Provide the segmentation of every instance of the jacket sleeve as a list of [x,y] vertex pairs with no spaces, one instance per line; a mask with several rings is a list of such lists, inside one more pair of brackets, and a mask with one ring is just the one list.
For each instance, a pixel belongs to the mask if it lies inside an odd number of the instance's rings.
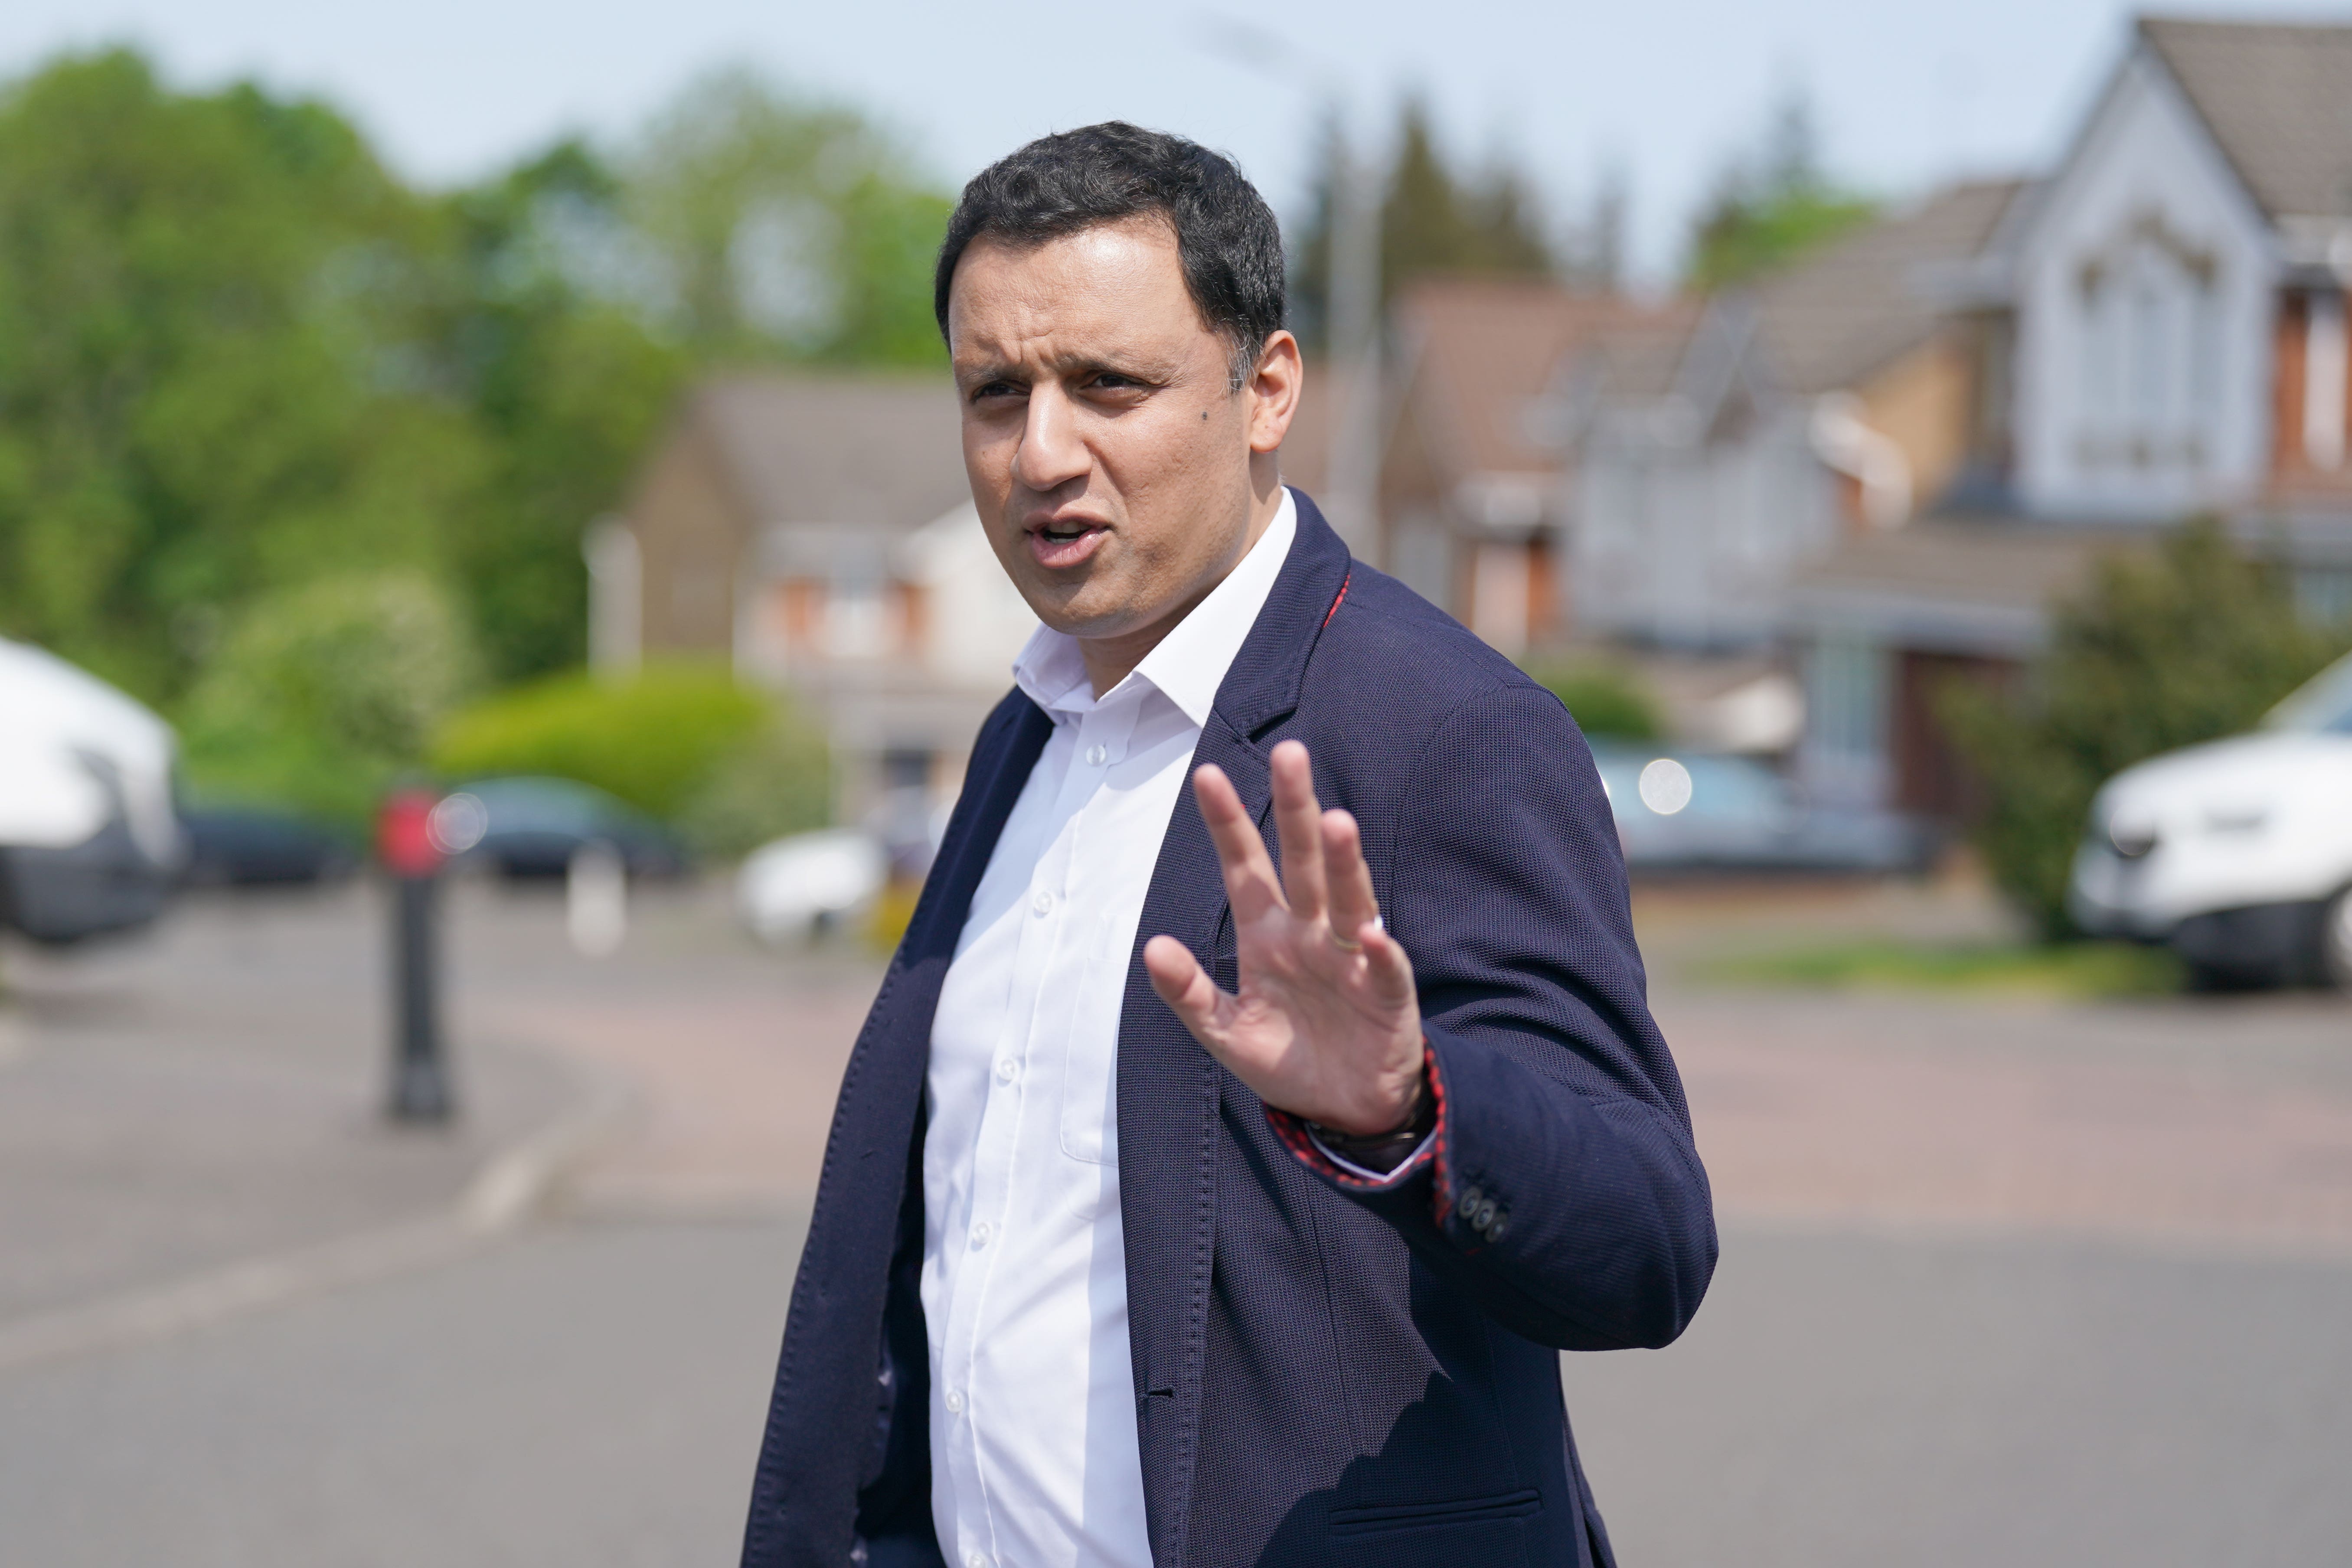
[[1277,1135],[1324,1182],[1389,1219],[1430,1268],[1518,1334],[1565,1350],[1664,1345],[1682,1332],[1707,1286],[1717,1253],[1710,1197],[1676,1070],[1649,1009],[1612,816],[1584,741],[1557,700],[1538,688],[1511,685],[1475,698],[1447,716],[1421,751],[1394,825],[1385,921],[1414,963],[1439,1121],[1427,1154],[1379,1183],[1338,1169],[1286,1114],[1268,1110]]

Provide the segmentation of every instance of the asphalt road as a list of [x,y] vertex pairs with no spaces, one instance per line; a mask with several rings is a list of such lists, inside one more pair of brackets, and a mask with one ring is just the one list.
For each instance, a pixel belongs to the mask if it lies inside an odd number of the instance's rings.
[[[2352,1552],[2352,1012],[2314,997],[2117,1005],[1721,994],[1675,981],[1674,955],[1706,921],[1645,930],[1726,1223],[1722,1268],[1691,1333],[1666,1352],[1570,1358],[1564,1370],[1582,1453],[1627,1568],[1880,1568],[1990,1563],[2098,1568],[2343,1563]],[[732,1561],[795,1249],[832,1090],[874,966],[853,954],[779,962],[736,940],[715,897],[647,900],[623,957],[597,965],[567,953],[550,902],[483,891],[457,908],[460,1034],[521,1040],[632,1082],[632,1113],[546,1219],[485,1247],[139,1342],[0,1368],[0,1568],[687,1565]],[[373,1053],[319,1054],[322,952],[371,952],[362,904],[291,907],[292,935],[264,921],[231,931],[249,951],[226,997],[295,999],[282,1051],[264,1015],[226,1012],[177,1044],[126,981],[108,1005],[18,1016],[31,1048],[0,1070],[0,1236],[68,1235],[73,1206],[134,1193],[139,1225],[75,1277],[19,1248],[0,1252],[0,1306],[173,1266],[181,1234],[310,1237],[322,1212],[304,1173],[376,1205],[454,1190],[461,1164],[390,1180],[361,1137]],[[133,1182],[111,1189],[104,1137],[64,1140],[58,1127],[164,1128],[174,1084],[203,1079],[206,1106],[285,1152],[262,1178],[221,1163],[226,1135],[125,1152]],[[187,1184],[175,1221],[172,1162],[236,1176]],[[1875,929],[1889,914],[1869,905],[1842,915]]]
[[21,1370],[0,1378],[0,1563],[16,1568],[656,1568],[733,1561],[798,1233],[772,1222],[575,1223],[541,1230],[457,1264],[294,1303],[162,1342]]
[[1747,1228],[1728,1232],[1716,1285],[1685,1338],[1666,1351],[1569,1358],[1565,1374],[1581,1451],[1622,1561],[1632,1568],[2315,1568],[2352,1559],[2352,1264],[2157,1257],[2102,1246],[1995,1239],[1931,1241]]
[[[1580,1441],[1627,1568],[1939,1568],[1943,1565],[2193,1568],[2340,1564],[2351,1538],[2352,1266],[2152,1257],[2099,1248],[1748,1231],[1731,1233],[1717,1288],[1686,1340],[1666,1352],[1570,1358],[1566,1372]],[[17,1372],[0,1382],[0,1560],[14,1568],[658,1568],[732,1561],[797,1234],[789,1222],[568,1222],[442,1269],[294,1304],[164,1343]]]

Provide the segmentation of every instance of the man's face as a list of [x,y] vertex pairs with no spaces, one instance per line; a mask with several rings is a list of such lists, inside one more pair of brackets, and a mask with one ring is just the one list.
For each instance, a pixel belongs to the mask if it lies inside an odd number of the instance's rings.
[[964,458],[976,505],[998,558],[1031,607],[1047,626],[1087,641],[1155,640],[1229,572],[1253,539],[1253,506],[1271,517],[1272,456],[1286,426],[1297,388],[1295,347],[1280,333],[1276,395],[1268,397],[1263,374],[1237,392],[1229,388],[1229,341],[1205,324],[1184,286],[1175,237],[1165,221],[1145,218],[1092,228],[1033,247],[980,238],[960,258],[951,285],[948,331],[962,416]]

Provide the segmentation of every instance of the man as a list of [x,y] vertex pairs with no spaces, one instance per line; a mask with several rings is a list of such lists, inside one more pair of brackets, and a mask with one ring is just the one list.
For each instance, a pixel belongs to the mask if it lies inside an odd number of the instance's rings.
[[1034,142],[971,181],[950,224],[936,275],[974,500],[999,560],[1042,621],[980,737],[941,850],[845,1072],[792,1306],[746,1537],[748,1568],[864,1563],[994,1568],[1609,1563],[1609,1549],[1568,1434],[1555,1351],[1665,1344],[1696,1310],[1716,1258],[1710,1204],[1675,1071],[1648,1012],[1611,815],[1584,744],[1561,705],[1445,616],[1349,554],[1307,499],[1280,486],[1277,454],[1303,387],[1274,218],[1237,169],[1192,142],[1114,122]]

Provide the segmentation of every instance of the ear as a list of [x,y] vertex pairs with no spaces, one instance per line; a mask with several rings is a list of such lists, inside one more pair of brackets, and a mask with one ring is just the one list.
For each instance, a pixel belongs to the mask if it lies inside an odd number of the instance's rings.
[[1280,447],[1295,416],[1303,388],[1303,362],[1297,338],[1286,330],[1278,330],[1269,337],[1242,393],[1249,401],[1248,423],[1250,449],[1256,454],[1269,454]]

